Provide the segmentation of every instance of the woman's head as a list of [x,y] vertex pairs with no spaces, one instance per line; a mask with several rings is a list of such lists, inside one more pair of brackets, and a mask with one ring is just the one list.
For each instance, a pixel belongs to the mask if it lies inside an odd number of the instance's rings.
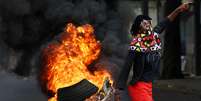
[[143,15],[138,15],[133,22],[130,32],[133,36],[134,35],[138,33],[140,32],[138,31],[147,31],[152,29],[151,26],[152,28],[151,24],[151,20],[152,20],[149,16]]

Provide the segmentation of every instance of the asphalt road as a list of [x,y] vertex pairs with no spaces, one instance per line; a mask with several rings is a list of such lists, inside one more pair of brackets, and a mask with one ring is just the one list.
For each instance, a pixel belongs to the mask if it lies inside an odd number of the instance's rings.
[[1,71],[0,76],[0,101],[47,101],[47,99],[42,93],[37,83],[37,80],[32,77],[32,78],[25,79],[25,78],[18,77],[14,74],[7,73],[3,72],[3,74]]
[[201,95],[192,94],[179,92],[170,90],[162,90],[158,88],[155,88],[154,90],[155,94],[154,92],[155,96],[154,94],[155,101],[201,101]]
[[[0,101],[47,101],[47,97],[42,93],[37,83],[37,81],[34,77],[30,77],[26,79],[25,78],[19,77],[14,74],[10,73],[0,72]],[[201,95],[197,94],[185,93],[169,90],[163,90],[159,88],[154,88],[154,95],[155,101],[201,101]],[[122,94],[122,101],[130,101],[126,91]]]

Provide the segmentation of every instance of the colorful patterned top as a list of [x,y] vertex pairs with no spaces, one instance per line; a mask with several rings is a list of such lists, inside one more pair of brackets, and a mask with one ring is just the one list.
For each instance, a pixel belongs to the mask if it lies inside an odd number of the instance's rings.
[[135,36],[133,36],[133,38],[130,44],[130,50],[133,50],[139,52],[145,52],[156,51],[161,49],[161,43],[160,39],[158,35],[158,33],[154,32],[153,33],[147,34],[138,34]]

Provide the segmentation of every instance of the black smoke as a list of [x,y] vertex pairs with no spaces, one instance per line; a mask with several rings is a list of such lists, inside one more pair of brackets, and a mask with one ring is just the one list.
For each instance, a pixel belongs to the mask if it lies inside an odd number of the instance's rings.
[[0,64],[0,69],[7,71],[12,71],[19,75],[23,76],[27,76],[36,74],[39,69],[40,72],[40,56],[41,48],[51,41],[62,32],[67,23],[73,23],[77,25],[80,25],[88,23],[93,25],[95,29],[95,34],[98,40],[100,40],[102,45],[102,54],[99,60],[99,63],[106,64],[110,69],[113,68],[117,69],[122,66],[125,55],[127,48],[125,44],[125,38],[122,38],[122,34],[125,33],[123,23],[117,8],[118,6],[118,1],[114,0],[109,1],[107,0],[0,0],[0,57],[1,55]]

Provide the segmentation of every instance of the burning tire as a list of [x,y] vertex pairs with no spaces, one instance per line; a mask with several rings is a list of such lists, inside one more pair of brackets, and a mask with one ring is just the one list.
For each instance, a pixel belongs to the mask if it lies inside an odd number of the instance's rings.
[[76,84],[69,87],[62,88],[58,89],[58,101],[84,101],[84,100],[92,95],[98,91],[98,88],[87,80],[85,79]]
[[[43,49],[42,54],[42,68],[40,78],[41,83],[43,90],[44,88],[48,95],[49,96],[48,101],[82,101],[90,97],[103,87],[104,81],[107,77],[112,84],[112,79],[110,73],[105,69],[101,66],[93,70],[89,70],[88,67],[91,64],[96,60],[97,60],[100,54],[101,50],[101,45],[95,38],[94,30],[93,26],[92,26],[88,24],[80,26],[76,26],[71,23],[69,23],[66,27],[64,31],[60,36],[58,39],[59,43],[55,42],[49,43],[48,46]],[[91,100],[94,101],[98,101],[96,100]]]

